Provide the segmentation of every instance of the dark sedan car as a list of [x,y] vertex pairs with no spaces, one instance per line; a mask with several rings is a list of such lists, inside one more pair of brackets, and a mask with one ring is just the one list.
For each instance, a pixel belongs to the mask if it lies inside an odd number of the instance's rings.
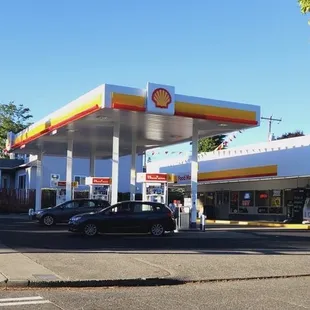
[[36,212],[34,216],[36,220],[43,224],[47,226],[51,226],[57,223],[67,223],[72,216],[83,213],[90,212],[94,212],[99,211],[110,206],[109,202],[104,200],[94,199],[74,199],[61,204],[54,207],[47,208]]
[[174,231],[176,227],[175,219],[171,210],[164,204],[152,202],[134,201],[125,201],[109,207],[98,212],[94,213],[81,214],[73,217],[69,220],[69,231],[83,233],[88,236],[94,236],[98,233],[150,233],[155,236],[162,236],[167,231]]

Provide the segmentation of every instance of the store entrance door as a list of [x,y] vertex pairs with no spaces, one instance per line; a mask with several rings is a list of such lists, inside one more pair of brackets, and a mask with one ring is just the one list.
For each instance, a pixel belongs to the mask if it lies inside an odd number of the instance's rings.
[[293,192],[294,196],[293,197],[293,214],[292,219],[293,217],[294,222],[301,223],[302,223],[303,219],[303,209],[305,201],[306,195],[306,190],[302,188],[295,188]]
[[203,206],[203,212],[205,216],[209,219],[213,220],[216,219],[215,214],[215,192],[200,192],[199,194],[199,198],[201,203]]
[[216,193],[216,205],[215,203],[216,209],[216,218],[219,219],[224,220],[229,219],[229,207],[230,209],[229,200],[229,196],[230,192],[228,191],[219,191],[217,192]]

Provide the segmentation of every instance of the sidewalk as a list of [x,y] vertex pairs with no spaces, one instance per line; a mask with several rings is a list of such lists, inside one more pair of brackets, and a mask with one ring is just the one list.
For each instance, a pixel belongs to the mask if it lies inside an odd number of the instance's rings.
[[309,252],[286,251],[281,252],[256,250],[250,251],[237,251],[211,250],[202,252],[198,251],[145,251],[141,252],[133,251],[98,251],[91,252],[87,251],[54,253],[49,252],[43,253],[19,253],[0,244],[0,284],[5,287],[52,286],[106,286],[141,285],[141,283],[153,283],[159,285],[163,283],[183,283],[201,281],[211,281],[256,278],[281,277],[310,275]]
[[[276,227],[289,229],[304,230],[310,230],[310,225],[304,224],[289,224],[274,222],[253,221],[243,221],[223,220],[206,220],[206,224],[214,224],[231,225],[246,226],[267,227]],[[200,224],[200,220],[198,220],[196,224]]]
[[41,280],[49,281],[50,280],[57,280],[62,279],[52,271],[41,265],[30,258],[0,243],[0,286],[28,286],[29,282],[33,282]]

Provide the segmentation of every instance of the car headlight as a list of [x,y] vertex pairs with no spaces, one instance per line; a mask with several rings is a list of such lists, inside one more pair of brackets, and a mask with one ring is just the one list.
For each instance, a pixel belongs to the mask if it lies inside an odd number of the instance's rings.
[[36,216],[41,217],[43,215],[44,211],[42,210],[38,211],[35,213]]
[[76,216],[78,217],[74,217],[70,220],[73,222],[78,222],[81,218],[81,216]]

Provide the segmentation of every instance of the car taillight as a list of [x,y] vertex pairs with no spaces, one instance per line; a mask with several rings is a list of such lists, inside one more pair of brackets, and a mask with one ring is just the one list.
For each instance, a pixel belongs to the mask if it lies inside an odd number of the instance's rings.
[[168,217],[173,218],[173,213],[172,212],[168,212]]

